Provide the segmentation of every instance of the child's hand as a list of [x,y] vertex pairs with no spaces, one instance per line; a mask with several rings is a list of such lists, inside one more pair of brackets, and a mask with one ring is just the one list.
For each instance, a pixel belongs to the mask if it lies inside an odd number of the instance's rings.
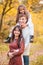
[[24,28],[28,25],[26,23],[22,23],[21,26],[23,28]]
[[32,34],[30,37],[30,42],[33,43],[34,36]]

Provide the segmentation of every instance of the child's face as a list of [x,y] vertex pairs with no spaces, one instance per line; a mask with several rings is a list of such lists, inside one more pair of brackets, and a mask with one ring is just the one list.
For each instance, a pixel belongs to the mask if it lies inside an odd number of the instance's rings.
[[19,37],[20,33],[19,29],[17,27],[14,31],[14,33],[15,37]]
[[19,7],[21,8],[19,10],[21,14],[25,14],[23,13],[25,12],[23,7]]
[[26,17],[20,17],[19,20],[20,26],[24,27],[24,25],[25,25],[27,20]]

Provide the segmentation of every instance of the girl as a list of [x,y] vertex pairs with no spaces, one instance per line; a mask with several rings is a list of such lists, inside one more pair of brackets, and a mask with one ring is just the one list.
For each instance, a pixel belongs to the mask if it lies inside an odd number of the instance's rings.
[[9,46],[10,49],[8,53],[8,57],[10,58],[9,65],[22,65],[22,62],[21,55],[24,51],[24,41],[22,37],[22,32],[20,26],[17,26],[13,29],[12,34],[12,41],[10,45]]
[[[24,5],[20,5],[18,8],[17,16],[16,21],[17,24],[15,25],[19,25],[18,20],[19,15],[21,14],[25,14],[27,16],[28,20],[26,24],[27,25],[29,26],[30,37],[30,41],[33,39],[34,35],[34,26],[32,22],[30,13],[28,13],[25,6]],[[10,42],[12,35],[12,31],[14,27],[13,26],[10,32],[9,37],[5,40],[3,41],[6,42]]]

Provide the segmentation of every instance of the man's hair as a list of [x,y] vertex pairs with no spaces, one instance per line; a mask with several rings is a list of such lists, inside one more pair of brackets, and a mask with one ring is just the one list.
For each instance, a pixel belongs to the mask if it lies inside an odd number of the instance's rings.
[[28,18],[25,14],[21,14],[20,13],[19,18],[24,17],[27,19],[26,24],[28,22]]

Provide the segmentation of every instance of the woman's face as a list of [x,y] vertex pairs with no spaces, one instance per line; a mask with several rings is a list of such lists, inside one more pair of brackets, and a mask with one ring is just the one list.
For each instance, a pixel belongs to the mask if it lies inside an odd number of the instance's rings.
[[19,29],[17,27],[14,31],[14,33],[15,37],[19,37],[20,33]]
[[23,7],[20,7],[19,10],[21,14],[24,14],[25,11]]

